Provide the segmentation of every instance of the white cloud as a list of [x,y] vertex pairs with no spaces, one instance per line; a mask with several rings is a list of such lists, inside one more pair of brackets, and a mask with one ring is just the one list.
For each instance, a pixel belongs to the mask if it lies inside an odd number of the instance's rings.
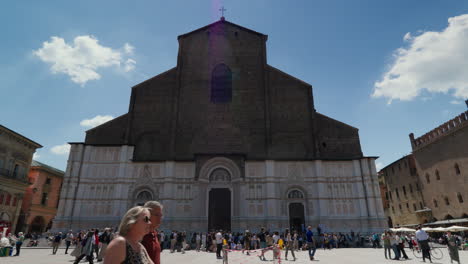
[[457,105],[464,103],[462,102],[464,101],[453,100],[449,102],[452,104]]
[[[114,66],[119,67],[124,61],[123,54],[119,51],[99,44],[98,40],[92,36],[85,35],[76,37],[71,44],[66,43],[64,39],[59,37],[53,36],[49,42],[44,42],[42,47],[32,52],[43,61],[51,64],[51,70],[53,74],[63,73],[69,75],[72,81],[82,85],[91,80],[97,80],[101,78],[100,74],[96,71],[99,69]],[[128,54],[127,50],[133,52],[134,48],[130,44],[126,43],[123,49]]]
[[131,45],[129,43],[125,43],[124,48],[123,46],[124,52],[127,54],[131,54],[129,55],[133,54],[135,48]]
[[408,47],[399,48],[395,53],[395,60],[390,66],[388,71],[384,73],[380,81],[375,82],[372,97],[376,98],[381,97],[389,98],[389,104],[393,99],[409,101],[420,95],[425,90],[431,93],[450,93],[456,98],[464,98],[468,97],[468,48],[468,14],[448,18],[449,25],[445,29],[440,32],[423,32],[416,36],[412,36],[409,32],[404,36],[404,40],[408,42]]
[[58,145],[51,148],[51,152],[54,154],[59,155],[68,155],[68,154],[70,150],[70,145],[68,144],[64,144],[62,145]]
[[41,157],[40,154],[39,155],[36,151],[33,155],[33,160],[37,160]]
[[105,115],[103,116],[99,115],[98,115],[93,118],[89,119],[85,119],[80,122],[80,125],[84,127],[95,127],[100,125],[113,119],[114,119],[114,117],[110,115]]
[[404,41],[408,41],[411,40],[412,37],[410,32],[409,32],[405,34],[403,39]]
[[132,59],[127,59],[126,63],[125,61],[124,71],[127,72],[131,71],[135,69],[136,61]]

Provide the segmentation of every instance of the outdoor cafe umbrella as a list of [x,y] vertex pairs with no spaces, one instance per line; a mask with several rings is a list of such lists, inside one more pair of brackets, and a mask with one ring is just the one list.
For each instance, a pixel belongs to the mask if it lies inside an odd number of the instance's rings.
[[428,232],[446,232],[447,230],[446,228],[442,227],[437,227],[435,228],[431,229],[433,230],[428,230]]
[[455,225],[450,227],[444,228],[447,230],[445,231],[457,232],[464,231],[468,231],[468,227],[458,226]]
[[394,232],[413,232],[417,231],[414,229],[404,227],[399,227],[401,228],[391,228],[390,230]]

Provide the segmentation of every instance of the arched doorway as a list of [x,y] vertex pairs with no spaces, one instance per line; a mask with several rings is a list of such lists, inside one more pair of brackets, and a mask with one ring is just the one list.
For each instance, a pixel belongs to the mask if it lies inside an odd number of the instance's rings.
[[304,206],[302,203],[298,203],[294,202],[296,203],[290,203],[289,206],[289,216],[290,230],[295,230],[299,232],[300,234],[305,228],[305,219]]
[[153,196],[151,192],[146,190],[139,191],[136,197],[135,204],[139,206],[143,206],[147,201],[149,201],[153,200]]
[[45,219],[41,216],[36,216],[31,223],[30,228],[30,232],[33,233],[39,233],[39,234],[43,232],[45,227]]
[[208,230],[231,230],[231,191],[227,188],[214,188],[209,191],[209,198],[208,221]]
[[391,217],[387,217],[389,218],[387,219],[388,225],[389,227],[393,227],[393,223]]

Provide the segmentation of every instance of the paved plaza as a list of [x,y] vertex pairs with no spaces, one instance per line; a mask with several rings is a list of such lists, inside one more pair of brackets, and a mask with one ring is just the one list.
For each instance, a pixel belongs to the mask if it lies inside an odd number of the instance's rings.
[[[374,249],[370,248],[362,249],[346,249],[322,250],[318,250],[316,254],[317,260],[312,262],[308,259],[307,251],[296,252],[297,261],[281,259],[281,263],[317,263],[321,264],[330,263],[360,264],[371,263],[397,263],[401,262],[408,263],[423,263],[421,259],[417,259],[409,252],[410,260],[394,261],[385,259],[383,249]],[[74,258],[64,254],[64,249],[60,249],[56,256],[51,254],[52,249],[37,249],[23,248],[20,257],[4,257],[0,258],[0,264],[39,264],[72,263]],[[166,249],[161,256],[162,263],[167,264],[189,264],[193,263],[208,264],[222,264],[222,260],[215,259],[215,253],[211,253],[188,251],[184,254],[178,253],[170,253]],[[255,252],[252,252],[251,256],[241,255],[241,253],[231,253],[229,263],[232,264],[248,264],[273,263],[271,251],[266,254],[267,261],[260,261]],[[440,260],[434,260],[433,263],[451,263],[447,251],[444,247],[443,251],[444,257]],[[468,263],[468,251],[460,251],[461,259],[461,263]],[[281,257],[284,258],[284,250]],[[88,263],[84,261],[80,263]]]

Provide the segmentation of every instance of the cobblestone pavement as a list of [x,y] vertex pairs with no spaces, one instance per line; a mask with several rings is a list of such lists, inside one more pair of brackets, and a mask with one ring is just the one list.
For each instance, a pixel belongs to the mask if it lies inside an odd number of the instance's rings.
[[[287,260],[282,259],[281,264],[294,263],[298,264],[305,263],[316,263],[320,264],[333,263],[360,264],[373,263],[423,263],[421,259],[416,259],[410,251],[407,255],[412,259],[403,261],[394,261],[385,259],[383,249],[369,249],[347,249],[317,250],[316,257],[316,261],[311,262],[308,257],[307,252],[296,252],[297,261],[293,262],[291,257]],[[38,249],[22,248],[21,256],[17,257],[0,257],[0,264],[54,264],[62,263],[69,264],[73,262],[73,257],[64,254],[64,249],[59,249],[57,255],[51,255],[51,249]],[[207,264],[222,264],[222,260],[217,260],[214,253],[188,251],[184,254],[178,253],[169,253],[166,249],[162,254],[161,258],[163,264],[190,264],[194,263]],[[237,252],[230,254],[229,264],[273,264],[271,251],[266,254],[267,261],[260,261],[256,252],[252,252],[250,257]],[[434,260],[433,263],[450,263],[447,249],[443,248],[443,258],[440,260]],[[468,251],[460,251],[461,263],[468,263]],[[284,258],[284,250],[281,257]],[[88,263],[84,261],[80,263]]]

